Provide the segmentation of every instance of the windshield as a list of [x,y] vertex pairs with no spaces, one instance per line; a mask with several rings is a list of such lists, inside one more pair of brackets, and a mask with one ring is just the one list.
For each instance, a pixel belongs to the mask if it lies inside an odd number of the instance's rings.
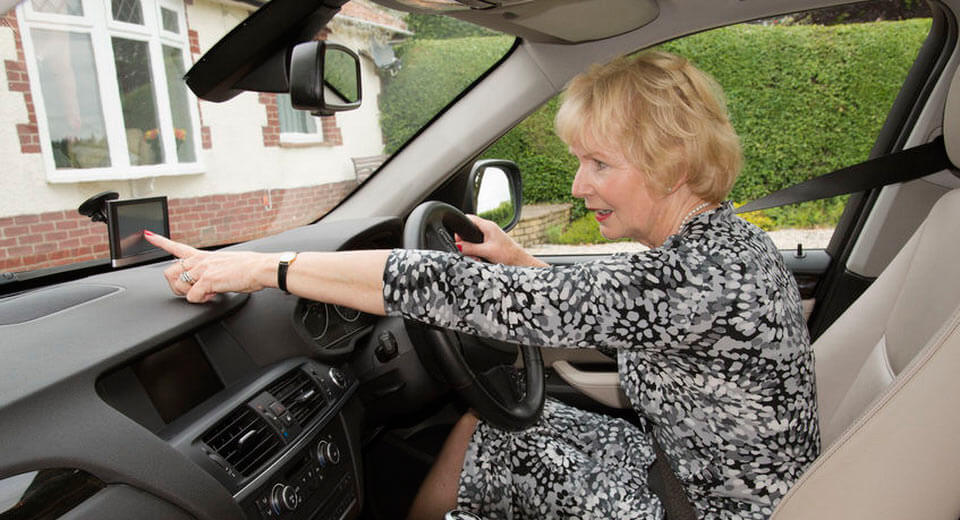
[[106,225],[79,214],[77,208],[88,197],[103,192],[116,192],[121,200],[167,196],[171,237],[199,247],[219,246],[257,238],[316,221],[347,196],[435,115],[509,51],[514,39],[456,20],[430,15],[409,15],[362,0],[351,0],[316,38],[350,47],[361,56],[363,101],[359,109],[320,118],[292,108],[288,95],[247,92],[223,104],[198,101],[180,79],[193,63],[263,2],[226,2],[219,0],[27,0],[0,18],[0,54],[5,65],[8,90],[0,90],[0,148],[5,166],[0,181],[0,270],[5,276],[110,259]]

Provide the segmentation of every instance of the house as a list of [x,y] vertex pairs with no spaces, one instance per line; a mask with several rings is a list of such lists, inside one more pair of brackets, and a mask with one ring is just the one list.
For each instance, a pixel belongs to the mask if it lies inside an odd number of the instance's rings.
[[124,198],[166,195],[169,199],[172,237],[199,246],[238,242],[308,223],[322,215],[358,184],[357,163],[369,170],[383,150],[377,103],[381,80],[372,57],[387,41],[410,34],[399,16],[364,0],[351,0],[318,38],[343,44],[361,53],[364,101],[359,110],[318,118],[291,108],[287,95],[245,93],[221,105],[197,100],[180,79],[198,57],[264,2],[255,0],[26,0],[0,19],[0,54],[7,80],[0,85],[0,155],[3,165],[0,187],[6,194],[0,210],[0,272],[22,271],[108,257],[105,226],[78,215],[76,208],[85,198],[103,191],[116,191]]

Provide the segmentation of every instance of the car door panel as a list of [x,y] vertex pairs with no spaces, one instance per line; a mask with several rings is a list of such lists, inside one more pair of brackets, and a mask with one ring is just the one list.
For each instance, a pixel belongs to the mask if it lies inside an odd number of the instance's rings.
[[[594,410],[608,413],[612,410],[629,408],[629,404],[622,392],[613,387],[617,381],[617,364],[615,360],[596,350],[588,349],[540,348],[547,372],[547,389],[548,395]],[[822,277],[830,265],[831,257],[824,249],[810,250],[781,250],[785,265],[797,280],[806,318],[810,316],[815,304],[814,294]],[[600,259],[602,255],[549,255],[538,258],[554,266],[570,265]]]

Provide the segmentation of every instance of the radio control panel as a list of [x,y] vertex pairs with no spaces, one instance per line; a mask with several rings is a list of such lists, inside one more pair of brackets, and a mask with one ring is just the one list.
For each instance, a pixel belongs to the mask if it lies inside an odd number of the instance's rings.
[[295,456],[273,473],[270,480],[258,486],[258,491],[240,504],[249,519],[327,519],[336,520],[355,517],[359,512],[357,481],[348,445],[339,420],[335,419],[314,434]]

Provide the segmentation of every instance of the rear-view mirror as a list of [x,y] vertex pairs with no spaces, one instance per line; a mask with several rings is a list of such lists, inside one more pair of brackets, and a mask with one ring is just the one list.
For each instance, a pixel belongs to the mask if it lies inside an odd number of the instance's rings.
[[291,52],[289,78],[291,103],[294,108],[324,115],[330,115],[335,112],[355,109],[360,106],[362,95],[359,57],[351,50],[341,45],[318,41],[299,43]]

